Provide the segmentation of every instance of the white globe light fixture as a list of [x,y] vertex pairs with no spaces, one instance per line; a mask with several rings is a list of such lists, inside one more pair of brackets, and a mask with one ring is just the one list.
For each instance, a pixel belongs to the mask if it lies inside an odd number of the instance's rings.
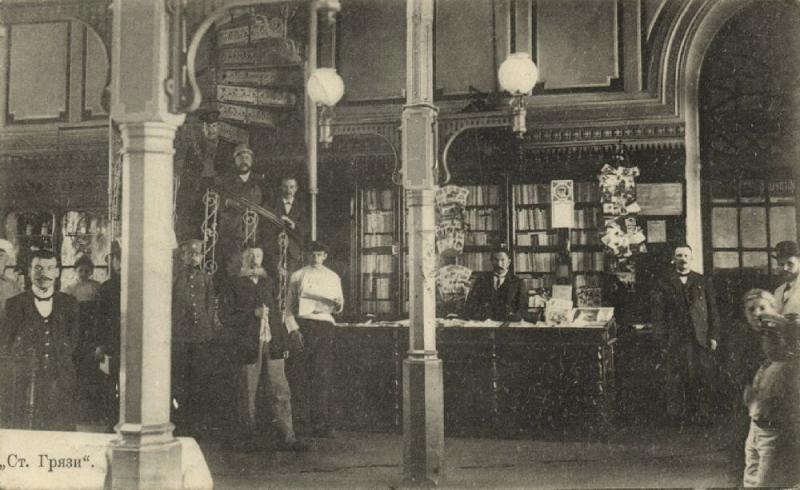
[[524,96],[530,94],[538,79],[539,72],[529,53],[517,52],[509,55],[501,65],[498,71],[498,79],[501,88],[511,94],[513,98],[511,103],[513,108],[513,130],[520,138],[526,131],[526,111],[524,103]]
[[310,76],[307,83],[307,90],[309,98],[317,105],[322,106],[319,123],[320,127],[319,134],[319,141],[326,145],[332,143],[332,137],[330,129],[331,110],[341,99],[344,93],[344,82],[334,68],[318,68],[313,71]]

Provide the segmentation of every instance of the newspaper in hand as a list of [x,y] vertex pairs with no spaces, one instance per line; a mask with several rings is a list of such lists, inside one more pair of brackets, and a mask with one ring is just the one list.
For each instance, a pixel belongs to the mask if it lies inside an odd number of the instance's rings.
[[312,277],[306,276],[303,282],[302,291],[299,298],[298,313],[300,317],[311,314],[330,314],[338,311],[338,306],[341,302],[342,296],[341,284],[338,278],[335,274],[316,274]]

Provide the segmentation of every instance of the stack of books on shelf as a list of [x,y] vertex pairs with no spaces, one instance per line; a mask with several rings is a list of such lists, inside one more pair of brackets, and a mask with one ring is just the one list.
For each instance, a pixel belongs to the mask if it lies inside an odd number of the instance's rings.
[[365,213],[364,233],[391,233],[393,230],[393,214],[391,210],[372,210]]
[[464,221],[468,228],[468,230],[485,231],[493,231],[499,229],[502,215],[500,208],[472,208],[470,209],[466,209],[464,215]]
[[604,266],[604,253],[600,251],[594,252],[573,251],[570,255],[572,264],[572,272],[598,271],[602,271]]
[[516,209],[516,226],[517,230],[539,230],[548,229],[550,226],[550,210],[543,208],[535,208],[531,209]]
[[393,244],[393,235],[389,234],[366,234],[366,232],[363,236],[363,248],[388,247]]
[[600,203],[599,185],[595,182],[576,182],[574,185],[575,201],[583,203]]
[[370,274],[364,274],[362,277],[362,294],[364,299],[382,299],[386,300],[390,299],[391,289],[391,277],[385,276],[374,276]]
[[559,239],[558,234],[554,231],[538,231],[534,232],[517,233],[517,246],[555,246],[559,244]]
[[600,275],[594,274],[576,274],[574,280],[574,284],[576,288],[586,287],[593,288],[601,288],[601,279]]
[[363,274],[380,273],[393,273],[393,256],[386,254],[364,254],[361,258],[361,270]]
[[574,213],[575,223],[575,228],[581,229],[592,228],[597,228],[600,218],[600,208],[595,207],[593,208],[585,208],[575,209]]
[[500,203],[500,190],[498,185],[467,185],[469,186],[462,186],[469,191],[466,202],[466,206],[498,206]]
[[547,276],[535,277],[526,277],[522,278],[524,284],[529,291],[548,289],[552,288],[554,281],[554,277],[551,275],[545,275]]
[[539,272],[544,273],[553,272],[557,263],[557,254],[553,253],[515,253],[515,270],[518,272]]
[[391,301],[377,300],[370,300],[366,299],[362,301],[362,309],[364,314],[385,315],[391,314],[393,311],[393,304]]
[[465,245],[474,246],[485,246],[490,245],[490,237],[494,234],[490,232],[482,232],[467,232],[465,236]]
[[485,271],[491,269],[491,261],[488,253],[471,253],[467,252],[462,254],[459,258],[460,264],[473,270],[474,271]]
[[600,246],[599,230],[590,229],[580,230],[574,229],[569,233],[571,234],[570,238],[571,244],[576,245],[593,245]]
[[364,202],[366,210],[392,210],[393,206],[392,197],[392,190],[366,190],[364,194]]
[[513,197],[515,202],[520,205],[541,204],[550,204],[550,189],[549,184],[525,184],[523,185],[513,185]]

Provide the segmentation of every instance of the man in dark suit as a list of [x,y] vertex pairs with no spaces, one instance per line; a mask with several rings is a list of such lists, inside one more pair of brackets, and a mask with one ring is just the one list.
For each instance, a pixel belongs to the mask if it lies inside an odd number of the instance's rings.
[[[297,195],[298,187],[297,179],[290,176],[282,179],[280,196],[273,200],[272,207],[276,215],[280,217],[284,224],[285,228],[292,236],[287,245],[287,256],[286,270],[287,276],[304,265],[302,252],[309,233],[309,220],[307,204]],[[264,247],[271,259],[277,266],[275,272],[280,273],[280,250],[277,240],[278,236],[269,236]]]
[[77,416],[76,379],[76,361],[79,326],[78,301],[73,297],[55,290],[55,283],[60,274],[58,260],[52,252],[38,249],[32,255],[29,270],[32,286],[29,290],[9,299],[6,304],[6,323],[0,327],[0,340],[14,358],[30,362],[31,369],[26,372],[17,370],[16,385],[22,389],[15,393],[11,427],[38,430],[75,430]]
[[465,307],[465,316],[469,319],[475,320],[520,321],[527,309],[528,301],[528,294],[523,281],[509,271],[511,263],[508,253],[504,250],[496,250],[491,255],[493,271],[479,275],[467,297]]
[[652,321],[657,333],[661,335],[664,346],[667,382],[667,414],[673,422],[683,424],[691,422],[708,422],[710,405],[709,400],[713,389],[709,379],[713,366],[712,352],[716,350],[718,342],[719,324],[714,288],[711,279],[690,270],[693,254],[690,246],[683,244],[675,247],[672,261],[673,267],[654,289]]

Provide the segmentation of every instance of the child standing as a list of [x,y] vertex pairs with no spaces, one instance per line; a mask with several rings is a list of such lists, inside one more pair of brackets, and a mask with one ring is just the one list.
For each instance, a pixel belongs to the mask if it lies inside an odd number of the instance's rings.
[[745,447],[745,468],[743,482],[744,487],[759,487],[790,486],[796,483],[794,454],[797,448],[797,426],[800,416],[800,388],[798,380],[798,363],[796,354],[787,342],[785,329],[792,324],[778,314],[778,306],[775,297],[767,291],[755,289],[746,293],[744,297],[746,319],[749,325],[759,333],[762,351],[766,358],[758,370],[751,385],[745,389],[744,398],[751,421]]

